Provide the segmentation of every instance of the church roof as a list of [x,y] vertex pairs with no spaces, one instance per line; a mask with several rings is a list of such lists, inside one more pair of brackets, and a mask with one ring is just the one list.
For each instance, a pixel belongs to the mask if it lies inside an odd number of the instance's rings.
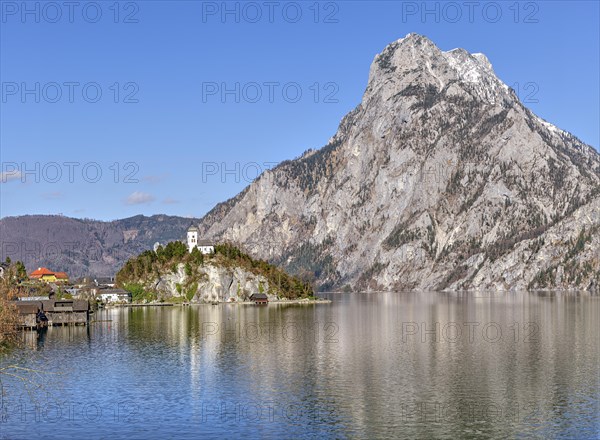
[[198,232],[199,230],[196,226],[192,225],[188,228],[188,232]]

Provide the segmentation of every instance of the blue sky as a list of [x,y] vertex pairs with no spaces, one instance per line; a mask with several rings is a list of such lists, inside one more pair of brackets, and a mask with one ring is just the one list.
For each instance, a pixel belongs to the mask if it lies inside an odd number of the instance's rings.
[[457,47],[487,54],[501,80],[514,87],[532,111],[597,148],[600,143],[599,2],[360,2],[228,2],[168,1],[108,2],[81,2],[71,10],[61,2],[28,2],[24,11],[21,2],[1,2],[0,26],[0,148],[1,158],[0,215],[53,214],[109,220],[140,214],[167,214],[198,217],[245,187],[258,172],[280,161],[299,156],[305,149],[322,147],[335,132],[340,119],[361,101],[373,57],[389,43],[411,32],[425,34],[444,51]]

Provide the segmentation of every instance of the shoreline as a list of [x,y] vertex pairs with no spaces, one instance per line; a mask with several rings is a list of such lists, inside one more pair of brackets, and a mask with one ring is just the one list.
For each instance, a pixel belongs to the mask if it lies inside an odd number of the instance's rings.
[[296,299],[292,300],[281,300],[269,301],[268,304],[256,304],[252,301],[217,302],[213,303],[185,303],[181,302],[173,303],[166,302],[162,303],[138,303],[116,304],[106,304],[104,308],[123,307],[167,307],[182,306],[180,307],[197,306],[224,305],[268,305],[274,304],[277,305],[296,305],[329,304],[333,302],[328,299]]

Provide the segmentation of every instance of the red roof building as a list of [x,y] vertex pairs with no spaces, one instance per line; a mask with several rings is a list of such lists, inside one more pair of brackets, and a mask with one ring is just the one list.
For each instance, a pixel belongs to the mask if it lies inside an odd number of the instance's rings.
[[38,279],[42,281],[49,282],[68,282],[69,280],[68,275],[64,272],[55,272],[48,269],[49,268],[41,267],[36,270],[30,273],[29,277],[32,279]]
[[36,270],[30,273],[29,277],[32,278],[36,279],[37,278],[41,278],[45,275],[52,275],[55,273],[44,267],[41,267]]

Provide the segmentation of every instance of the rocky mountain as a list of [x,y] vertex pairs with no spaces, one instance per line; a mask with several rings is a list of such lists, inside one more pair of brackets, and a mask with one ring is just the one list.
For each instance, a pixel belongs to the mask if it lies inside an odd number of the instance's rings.
[[[520,102],[514,91],[498,79],[484,54],[470,54],[461,48],[443,52],[424,36],[411,34],[387,46],[373,61],[362,102],[341,121],[337,131],[323,148],[309,151],[266,172],[234,198],[218,205],[199,222],[202,237],[233,243],[252,255],[277,264],[324,289],[366,290],[579,288],[598,289],[600,285],[600,155],[575,137],[536,116]],[[130,258],[158,243],[182,239],[192,219],[160,215],[149,217],[140,216],[109,222],[50,216],[8,217],[0,220],[0,259],[24,260],[28,271],[43,265],[77,275],[112,275]]]
[[33,215],[29,216],[7,217],[0,220],[0,257],[3,262],[8,255],[13,261],[20,260],[24,262],[29,272],[40,266],[47,266],[53,270],[66,271],[72,278],[86,275],[113,276],[129,258],[136,256],[144,250],[152,249],[155,242],[165,243],[185,238],[187,229],[195,219],[161,215],[156,215],[151,217],[139,216],[108,222],[76,219],[62,216],[52,216]]
[[269,259],[306,278],[312,278],[324,289],[336,288],[349,290],[460,289],[596,288],[600,283],[600,154],[573,136],[536,116],[520,102],[514,91],[497,78],[487,57],[460,49],[443,52],[424,36],[411,34],[387,46],[373,61],[362,102],[342,120],[337,131],[323,148],[309,151],[266,172],[234,198],[215,207],[200,221],[202,235],[239,244],[256,256]]

